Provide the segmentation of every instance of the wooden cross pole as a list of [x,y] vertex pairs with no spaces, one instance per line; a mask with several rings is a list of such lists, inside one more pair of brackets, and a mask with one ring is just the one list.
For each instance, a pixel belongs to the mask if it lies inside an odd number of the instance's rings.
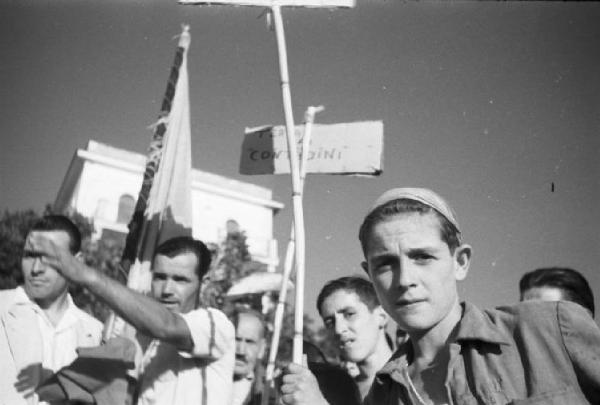
[[188,5],[226,5],[249,6],[269,7],[271,11],[275,28],[279,60],[280,76],[288,149],[290,157],[290,169],[292,181],[292,198],[294,217],[296,280],[295,319],[293,353],[293,363],[302,364],[302,358],[303,306],[305,262],[305,238],[302,199],[302,191],[294,128],[294,122],[289,79],[286,45],[281,11],[281,7],[303,7],[326,8],[353,7],[356,0],[220,0],[216,1],[188,0],[179,0],[179,4]]
[[[292,223],[288,245],[286,252],[281,286],[278,301],[274,318],[274,324],[265,376],[265,383],[263,388],[262,405],[267,405],[269,398],[269,392],[272,388],[275,368],[275,362],[279,346],[280,334],[281,334],[288,284],[293,264],[293,254],[295,251],[295,241],[294,224]],[[314,118],[316,113],[323,111],[324,106],[315,107],[310,105],[305,114],[305,118],[304,135],[302,139],[302,155],[300,163],[300,186],[303,191],[306,172],[306,167]]]

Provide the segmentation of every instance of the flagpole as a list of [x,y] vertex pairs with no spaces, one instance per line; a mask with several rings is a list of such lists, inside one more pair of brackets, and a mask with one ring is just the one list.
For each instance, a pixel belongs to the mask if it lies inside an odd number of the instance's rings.
[[[128,275],[132,264],[135,260],[142,244],[142,236],[145,232],[147,223],[144,218],[155,175],[159,169],[162,156],[163,139],[167,130],[167,119],[171,111],[181,68],[183,61],[191,40],[189,32],[189,25],[182,25],[182,30],[162,102],[158,120],[154,126],[154,133],[149,148],[142,184],[133,214],[128,226],[129,231],[127,235],[120,263],[121,268]],[[103,342],[121,333],[125,325],[124,321],[111,311],[105,323],[103,334]],[[128,278],[127,285],[131,288],[130,282]]]
[[[295,247],[294,223],[292,223],[284,264],[284,268],[277,306],[275,311],[273,331],[265,377],[264,393],[262,399],[262,405],[266,405],[269,398],[269,391],[273,380],[275,367],[275,362],[279,346],[283,318],[287,294],[288,281],[292,270]],[[324,106],[315,107],[309,106],[305,114],[305,123],[304,134],[302,140],[302,158],[300,164],[300,186],[303,190],[306,174],[306,168],[312,130],[312,126],[315,114],[323,110]]]
[[189,46],[190,40],[189,25],[182,25],[182,31],[171,69],[166,89],[159,114],[158,120],[154,126],[154,134],[150,145],[142,184],[131,221],[128,225],[129,231],[126,241],[121,260],[121,264],[127,272],[131,264],[135,259],[138,248],[146,208],[154,177],[159,168],[161,155],[160,150],[167,126],[165,121],[171,111],[173,100],[181,66],[184,59],[184,54]]

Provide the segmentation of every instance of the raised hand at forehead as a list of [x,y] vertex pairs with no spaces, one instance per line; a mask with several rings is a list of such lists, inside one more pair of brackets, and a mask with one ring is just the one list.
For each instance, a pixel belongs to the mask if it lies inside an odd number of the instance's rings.
[[41,232],[33,232],[28,235],[25,245],[25,250],[31,254],[37,257],[45,264],[50,266],[58,271],[67,279],[72,280],[76,278],[77,274],[77,266],[80,261],[70,252],[69,247],[55,241],[49,233]]

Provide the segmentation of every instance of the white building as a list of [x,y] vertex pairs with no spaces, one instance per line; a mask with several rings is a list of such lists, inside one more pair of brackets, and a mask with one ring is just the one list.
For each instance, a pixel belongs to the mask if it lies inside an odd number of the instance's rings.
[[[127,225],[133,212],[142,181],[146,159],[144,155],[117,148],[90,140],[86,149],[78,149],[74,155],[59,191],[54,206],[56,212],[63,212],[74,209],[83,215],[93,219],[97,233],[95,237],[110,237],[121,239],[128,233]],[[193,233],[195,238],[208,242],[220,243],[225,238],[227,222],[233,220],[237,222],[241,230],[245,231],[250,252],[254,260],[268,264],[272,270],[278,263],[276,242],[273,238],[273,217],[284,205],[273,200],[271,190],[260,186],[193,169],[192,179]]]

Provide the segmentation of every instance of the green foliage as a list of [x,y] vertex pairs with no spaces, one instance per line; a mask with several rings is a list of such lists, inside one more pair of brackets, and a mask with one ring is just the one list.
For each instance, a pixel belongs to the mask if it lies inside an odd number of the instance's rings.
[[7,289],[14,288],[23,282],[21,267],[21,257],[25,239],[29,230],[40,217],[35,211],[31,210],[10,212],[6,210],[3,214],[0,220],[0,289]]
[[[229,288],[242,278],[256,271],[266,271],[265,265],[252,261],[247,246],[245,233],[236,226],[232,227],[228,225],[228,233],[221,245],[213,245],[209,246],[213,255],[213,265],[203,285],[202,301],[205,305],[215,307],[227,311],[236,305],[249,306],[258,311],[263,313],[263,294],[250,294],[232,303],[224,298]],[[324,328],[316,328],[314,319],[307,315],[304,315],[303,339],[315,345],[321,349],[328,360],[337,362],[337,349]],[[294,313],[293,306],[286,305],[277,357],[279,365],[291,362],[294,330]],[[275,308],[271,308],[265,315],[268,325],[267,341],[271,341],[275,312]],[[278,299],[278,293],[272,292],[270,298],[274,304]]]
[[[96,269],[108,276],[125,284],[127,277],[120,264],[123,247],[117,242],[111,239],[107,240],[101,239],[93,241],[89,238],[83,241],[82,252],[84,260],[87,265]],[[70,287],[70,292],[76,305],[90,313],[100,320],[105,322],[111,310],[99,299],[81,286],[74,285]]]
[[[265,265],[252,260],[248,250],[245,233],[237,228],[229,228],[225,240],[219,245],[208,245],[213,254],[213,263],[211,269],[204,282],[202,292],[202,302],[206,305],[222,309],[226,306],[225,293],[236,281],[256,271],[265,271]],[[22,250],[28,230],[42,216],[32,210],[5,212],[0,219],[0,289],[13,288],[22,283],[21,262]],[[93,222],[78,213],[72,213],[68,215],[79,228],[82,234],[82,254],[86,264],[121,282],[125,282],[126,277],[120,265],[122,246],[120,242],[110,239],[90,240],[94,230]],[[70,292],[76,304],[102,321],[108,316],[109,310],[104,303],[80,286],[70,286]],[[315,327],[315,321],[307,315],[304,315],[304,339],[318,346],[330,360],[337,358],[335,348],[324,329]],[[291,360],[294,323],[293,307],[286,305],[278,357],[281,364]],[[261,293],[249,296],[245,304],[262,311]],[[273,308],[265,315],[272,329],[272,325],[275,312]],[[52,214],[51,206],[47,205],[42,215]],[[271,298],[277,301],[277,293]]]
[[55,212],[50,204],[47,204],[42,215],[41,216],[58,214],[59,215],[66,215],[78,228],[81,234],[82,240],[82,245],[86,240],[90,239],[94,231],[94,227],[93,223],[90,219],[75,211],[67,214],[60,212]]
[[[42,215],[32,210],[5,212],[0,220],[0,289],[14,288],[23,282],[21,267],[21,261],[22,251],[27,233],[34,223],[44,215],[53,214],[51,206],[47,204]],[[75,212],[67,215],[78,227],[82,235],[82,253],[85,263],[116,279],[124,280],[119,265],[122,249],[113,241],[106,241],[102,240],[91,242],[91,236],[94,230],[94,225],[89,219]],[[108,308],[100,301],[86,290],[79,286],[70,286],[70,292],[76,305],[80,307],[101,320],[105,320],[109,312]]]
[[247,245],[245,232],[241,231],[236,228],[228,232],[224,241],[219,245],[211,244],[209,247],[212,253],[213,258],[211,268],[204,281],[202,293],[202,301],[205,305],[223,309],[225,304],[225,294],[234,283],[238,280],[261,268],[262,264],[252,261]]

